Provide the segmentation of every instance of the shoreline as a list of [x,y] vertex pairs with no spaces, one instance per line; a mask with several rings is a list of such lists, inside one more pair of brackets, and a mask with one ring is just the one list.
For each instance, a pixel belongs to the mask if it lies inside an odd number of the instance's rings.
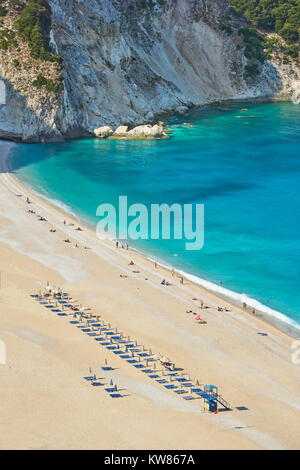
[[[153,262],[134,250],[117,249],[110,240],[99,240],[93,231],[86,228],[74,217],[32,192],[12,175],[2,174],[0,178],[0,201],[1,307],[0,338],[7,346],[7,364],[0,367],[0,379],[4,385],[0,411],[5,430],[0,441],[0,448],[84,449],[296,449],[299,445],[299,368],[291,360],[291,337],[252,315],[188,280],[181,286],[178,277],[172,277],[167,267],[155,266]],[[101,345],[69,322],[73,317],[60,317],[29,297],[45,287],[47,281],[69,293],[74,304],[83,306],[138,344],[142,348],[166,356],[196,384],[216,384],[219,392],[231,406],[231,411],[220,410],[218,414],[203,412],[203,400],[187,402]],[[125,398],[113,401],[103,388],[93,387],[83,379],[90,368],[108,385],[111,380],[124,390]],[[206,324],[197,324],[189,309],[201,315]],[[107,362],[115,370],[110,374],[103,373],[100,368]],[[229,310],[220,312],[216,308],[220,303]],[[171,282],[170,286],[160,285],[163,278]],[[258,336],[259,331],[268,331],[268,337]],[[43,215],[48,221],[39,221],[37,214]],[[62,243],[66,236],[73,241],[69,244]],[[200,309],[200,298],[207,308]],[[25,203],[28,195],[32,205]],[[83,232],[75,231],[79,224]],[[32,208],[36,214],[27,213]]]
[[[161,121],[167,121],[175,116],[183,117],[185,116],[188,118],[191,112],[209,107],[213,108],[221,105],[243,103],[263,103],[290,102],[296,105],[299,103],[293,101],[292,97],[288,96],[247,96],[239,95],[232,98],[222,99],[207,102],[200,105],[187,106],[187,109],[184,113],[180,114],[175,110],[165,113],[158,113],[153,120],[151,125],[155,125],[156,122]],[[71,140],[84,139],[95,139],[95,136],[92,131],[86,131],[81,134],[79,133],[74,136],[60,135],[62,136],[56,139],[52,137],[48,139],[40,137],[30,140],[22,140],[22,138],[11,136],[0,136],[0,142],[8,142],[14,144],[27,144],[58,143]],[[167,134],[166,136],[158,137],[136,137],[112,136],[107,138],[113,140],[119,139],[120,140],[124,139],[135,140],[151,138],[156,139],[167,139],[171,137]],[[144,123],[135,123],[134,128],[146,124]]]
[[[245,293],[240,293],[224,287],[193,274],[167,264],[161,259],[148,254],[131,246],[129,251],[147,261],[154,264],[155,263],[168,275],[172,274],[172,270],[177,278],[183,278],[186,283],[192,283],[195,287],[199,287],[206,292],[214,295],[221,303],[225,301],[251,317],[260,318],[266,325],[270,325],[295,339],[300,339],[300,325],[285,314],[269,307],[256,299],[250,297]],[[92,226],[87,219],[73,212],[66,204],[61,201],[50,198],[40,193],[16,176],[9,164],[9,148],[4,158],[4,166],[0,167],[0,178],[3,172],[13,185],[16,185],[23,194],[40,199],[47,205],[61,213],[62,217],[68,218],[85,228],[92,236],[97,241],[108,243],[114,250],[116,240],[105,235],[101,239],[97,236]],[[18,143],[6,142],[9,147],[16,145]],[[247,305],[247,309],[241,309],[244,301]],[[254,308],[256,313],[252,314],[249,310]]]

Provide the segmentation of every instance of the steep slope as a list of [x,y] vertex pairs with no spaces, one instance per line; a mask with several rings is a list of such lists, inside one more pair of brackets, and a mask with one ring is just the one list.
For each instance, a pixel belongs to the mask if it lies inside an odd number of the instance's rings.
[[[245,54],[247,43],[244,20],[233,12],[227,0],[47,0],[52,12],[49,36],[50,50],[62,58],[62,72],[58,62],[51,61],[44,53],[32,58],[32,49],[23,34],[17,33],[18,50],[16,58],[16,48],[11,45],[7,50],[1,49],[0,73],[7,84],[7,104],[0,106],[0,136],[30,141],[87,135],[97,127],[108,125],[115,127],[122,124],[135,125],[153,121],[160,116],[174,111],[180,113],[185,112],[187,108],[214,101],[240,97],[267,96],[278,94],[290,96],[300,75],[298,70],[291,72],[290,64],[286,64],[287,71],[282,72],[281,64]],[[46,0],[23,0],[18,8],[11,8],[11,0],[3,3],[8,12],[3,18],[5,27],[14,29],[14,21],[26,3],[32,2],[45,4]],[[62,78],[63,89],[46,82],[50,78],[52,84],[59,84]],[[16,59],[20,62],[19,68],[13,65]]]

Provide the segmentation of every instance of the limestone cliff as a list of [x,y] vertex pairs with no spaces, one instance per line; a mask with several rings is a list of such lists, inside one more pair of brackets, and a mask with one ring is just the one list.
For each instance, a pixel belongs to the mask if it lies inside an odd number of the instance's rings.
[[[299,67],[284,63],[280,58],[264,61],[251,76],[248,59],[245,55],[245,46],[243,38],[239,32],[243,25],[243,20],[233,13],[227,0],[47,0],[51,11],[50,46],[53,52],[62,58],[62,70],[57,63],[30,56],[29,47],[22,35],[16,34],[17,47],[0,48],[0,73],[6,85],[6,105],[0,103],[0,137],[30,141],[48,140],[85,135],[102,126],[136,125],[153,122],[159,117],[172,112],[183,113],[190,107],[219,100],[260,96],[281,96],[289,99],[295,93],[300,81]],[[11,29],[19,9],[9,10],[10,1],[1,2],[6,7],[9,13],[2,17],[2,28]],[[62,87],[53,88],[42,82],[40,76],[50,79],[52,84],[62,79]],[[42,86],[35,86],[38,76]]]

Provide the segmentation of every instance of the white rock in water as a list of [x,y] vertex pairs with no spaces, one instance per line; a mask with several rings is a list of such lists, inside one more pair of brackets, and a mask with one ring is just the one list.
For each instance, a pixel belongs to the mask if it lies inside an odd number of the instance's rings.
[[103,126],[103,127],[98,128],[94,130],[94,134],[99,138],[106,138],[112,135],[113,133],[113,131],[111,127],[107,126]]
[[128,131],[128,126],[120,126],[115,130],[114,135],[117,136],[122,136],[127,135]]
[[138,126],[134,128],[128,132],[128,136],[147,137],[161,137],[165,135],[163,126],[157,124],[153,126],[149,125],[144,125]]

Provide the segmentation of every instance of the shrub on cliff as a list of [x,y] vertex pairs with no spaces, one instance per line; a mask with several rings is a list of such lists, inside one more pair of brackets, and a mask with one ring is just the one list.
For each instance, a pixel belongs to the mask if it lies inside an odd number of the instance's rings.
[[0,5],[0,17],[2,17],[6,15],[7,13],[7,12],[6,8]]
[[55,93],[55,94],[61,91],[62,85],[60,80],[56,81],[53,80],[45,77],[43,75],[39,74],[36,79],[32,82],[32,85],[38,88],[42,88],[44,87],[47,91],[51,93]]
[[230,2],[238,13],[244,15],[247,20],[260,29],[270,32],[276,32],[288,42],[296,42],[299,40],[300,30],[300,0],[230,0]]
[[49,39],[51,24],[51,10],[46,0],[30,0],[23,8],[19,18],[15,21],[14,26],[19,33],[28,41],[32,57],[41,59],[47,61],[57,61],[58,57],[54,54],[51,53],[49,46]]

